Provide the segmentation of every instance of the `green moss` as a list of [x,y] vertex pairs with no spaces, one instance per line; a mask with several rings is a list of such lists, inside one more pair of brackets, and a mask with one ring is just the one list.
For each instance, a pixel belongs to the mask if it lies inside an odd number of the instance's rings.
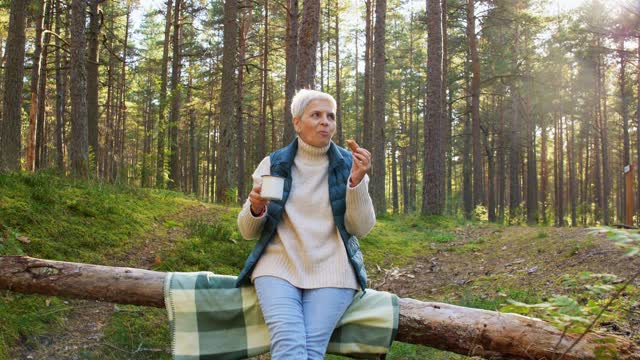
[[[108,264],[115,259],[124,257],[133,247],[138,246],[145,233],[149,231],[158,218],[170,215],[195,202],[168,191],[137,189],[126,186],[115,186],[93,181],[81,181],[57,176],[46,171],[32,174],[20,173],[0,173],[0,255],[25,255],[48,259],[101,264]],[[22,295],[6,292],[0,298],[0,312],[2,316],[0,330],[0,359],[6,358],[8,351],[21,336],[25,341],[40,333],[52,331],[62,323],[69,308],[55,298]],[[50,305],[46,307],[45,299],[52,299]],[[17,240],[26,238],[29,242]]]

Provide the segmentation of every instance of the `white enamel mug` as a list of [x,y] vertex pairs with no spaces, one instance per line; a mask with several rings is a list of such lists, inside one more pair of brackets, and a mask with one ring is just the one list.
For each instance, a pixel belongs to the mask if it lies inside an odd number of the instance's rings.
[[285,178],[276,176],[266,175],[262,175],[262,184],[261,197],[266,199],[273,200],[282,200],[283,195],[284,183]]

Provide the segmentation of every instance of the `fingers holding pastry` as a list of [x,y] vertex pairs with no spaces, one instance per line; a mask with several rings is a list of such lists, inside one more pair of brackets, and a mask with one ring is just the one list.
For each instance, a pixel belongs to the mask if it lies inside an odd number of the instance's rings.
[[349,139],[347,140],[346,141],[347,145],[353,153],[354,152],[359,148],[359,146],[355,140]]

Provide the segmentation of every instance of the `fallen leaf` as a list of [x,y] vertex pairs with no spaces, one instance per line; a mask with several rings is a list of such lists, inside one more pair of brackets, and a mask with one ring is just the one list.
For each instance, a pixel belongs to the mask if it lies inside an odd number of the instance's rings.
[[31,242],[30,239],[25,236],[17,236],[16,239],[24,243],[29,243]]

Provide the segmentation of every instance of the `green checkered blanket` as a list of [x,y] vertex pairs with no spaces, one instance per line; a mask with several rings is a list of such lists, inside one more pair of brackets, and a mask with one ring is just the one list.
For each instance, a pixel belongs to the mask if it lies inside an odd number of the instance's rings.
[[[171,329],[173,359],[178,360],[213,359],[243,359],[269,352],[269,333],[260,308],[254,286],[235,288],[236,277],[216,275],[210,272],[175,272],[167,274],[164,287],[164,297]],[[399,309],[397,295],[368,289],[364,295],[360,291],[356,294],[352,303],[339,322],[332,335],[327,351],[331,353],[345,355],[357,358],[376,358],[378,354],[386,354],[397,332]]]

